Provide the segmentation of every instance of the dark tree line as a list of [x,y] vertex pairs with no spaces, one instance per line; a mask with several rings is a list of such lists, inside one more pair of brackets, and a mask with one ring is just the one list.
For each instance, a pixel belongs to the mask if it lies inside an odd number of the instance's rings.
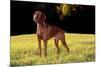
[[[62,4],[63,5],[59,4],[55,3],[56,4],[52,3],[53,4],[49,3],[45,3],[33,2],[17,1],[11,1],[11,35],[25,34],[29,34],[37,32],[36,31],[36,25],[32,19],[33,19],[32,16],[32,15],[36,10],[40,10],[44,12],[46,15],[48,19],[46,20],[48,24],[51,24],[56,25],[63,29],[67,32],[74,33],[90,33],[94,34],[95,32],[95,6],[82,5],[78,5]],[[66,8],[68,9],[65,9]]]

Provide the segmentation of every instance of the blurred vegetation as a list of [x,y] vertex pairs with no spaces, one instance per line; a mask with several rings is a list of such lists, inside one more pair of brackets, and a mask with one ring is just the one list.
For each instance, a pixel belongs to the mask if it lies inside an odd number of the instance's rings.
[[73,11],[77,12],[75,11],[77,11],[76,7],[77,9],[78,5],[73,5],[65,4],[61,4],[56,6],[57,10],[57,12],[60,16],[60,18],[62,21],[64,17],[68,15],[69,16],[70,16],[70,12]]

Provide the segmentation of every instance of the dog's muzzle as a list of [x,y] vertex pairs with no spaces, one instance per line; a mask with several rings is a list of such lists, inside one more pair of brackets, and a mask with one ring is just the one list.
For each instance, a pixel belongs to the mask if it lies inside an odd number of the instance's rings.
[[36,21],[36,15],[34,15],[33,18],[34,21]]

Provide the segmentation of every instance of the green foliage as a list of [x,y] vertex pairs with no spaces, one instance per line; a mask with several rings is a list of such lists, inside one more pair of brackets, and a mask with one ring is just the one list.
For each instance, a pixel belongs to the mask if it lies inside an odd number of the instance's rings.
[[61,4],[58,6],[56,6],[57,10],[57,12],[60,16],[60,20],[63,20],[65,16],[69,15],[67,16],[69,16],[71,11],[72,11],[76,12],[76,10],[77,12],[76,7],[78,7],[78,5],[73,5],[65,4]]
[[[36,34],[18,35],[20,36],[11,36],[11,51],[10,60],[11,66],[22,65],[29,65],[44,64],[51,64],[66,63],[70,63],[85,62],[90,62],[95,61],[95,35],[89,34],[72,34],[68,33],[67,35],[66,33],[66,41],[70,49],[70,53],[68,54],[65,48],[63,47],[61,42],[59,42],[59,47],[60,45],[61,52],[60,56],[57,56],[56,51],[56,47],[55,47],[53,39],[49,40],[48,43],[47,48],[48,46],[48,54],[47,58],[44,58],[43,56],[40,58],[37,52],[38,43],[37,41]],[[42,43],[42,51],[43,49],[43,41]]]

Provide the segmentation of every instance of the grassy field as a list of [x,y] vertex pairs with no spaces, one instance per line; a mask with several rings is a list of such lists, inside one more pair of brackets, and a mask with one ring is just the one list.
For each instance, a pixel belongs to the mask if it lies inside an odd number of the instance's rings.
[[[86,62],[90,62],[95,61],[95,35],[91,34],[74,34],[69,33],[65,34],[66,36],[66,42],[67,42],[70,49],[70,53],[68,54],[66,50],[63,46],[61,42],[59,42],[60,50],[61,48],[61,53],[59,57],[57,56],[56,51],[56,47],[55,47],[53,39],[50,39],[48,42],[48,46],[47,44],[48,49],[47,50],[48,54],[47,58],[43,57],[42,55],[41,59],[38,54],[36,52],[38,45],[36,34],[30,34],[15,36],[11,36],[11,43],[10,48],[11,46],[10,50],[11,48],[10,61],[11,65],[29,65],[44,64],[52,64],[67,63],[71,63]],[[42,49],[43,47],[43,41],[42,43]]]

